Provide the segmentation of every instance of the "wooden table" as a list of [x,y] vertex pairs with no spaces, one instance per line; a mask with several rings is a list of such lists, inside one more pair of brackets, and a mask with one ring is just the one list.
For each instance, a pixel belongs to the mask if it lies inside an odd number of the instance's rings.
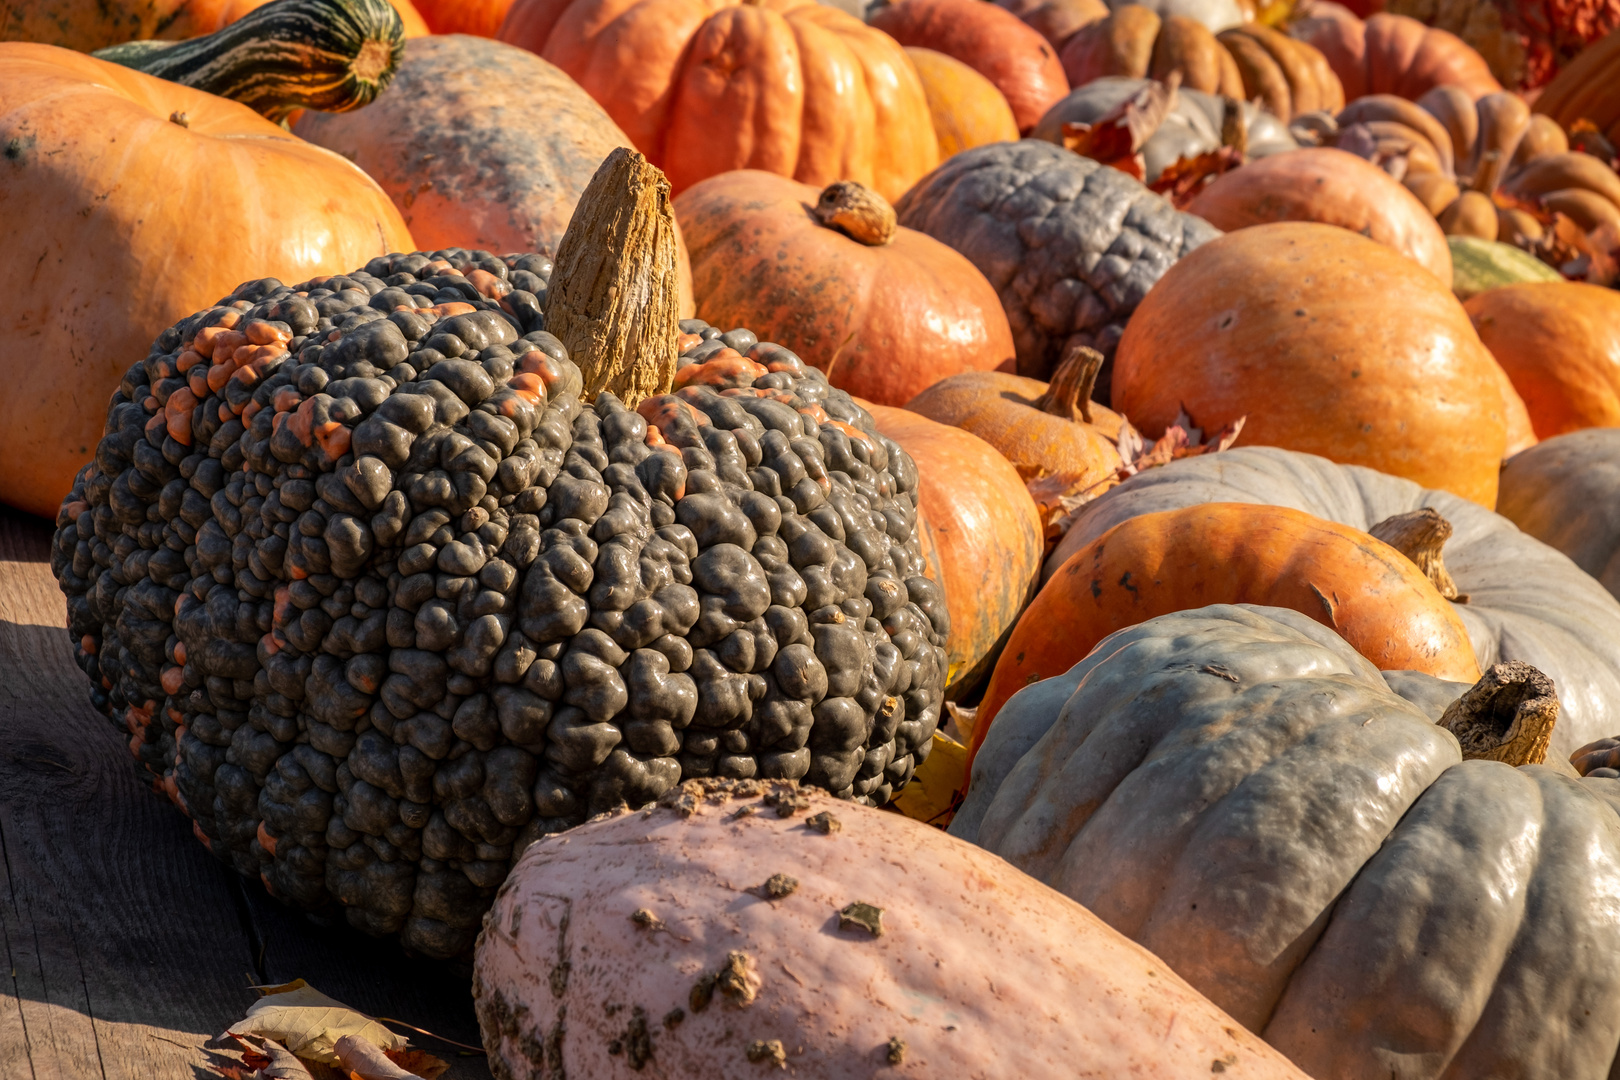
[[[367,940],[343,925],[325,929],[271,900],[257,883],[246,882],[203,850],[182,815],[140,782],[123,738],[88,702],[86,679],[72,661],[63,600],[48,569],[49,523],[0,508],[0,947],[0,1078],[7,1080],[199,1080],[206,1075],[204,1043],[240,1016],[256,996],[248,987],[304,977],[318,989],[367,1013],[393,1018],[475,1046],[479,1041],[465,967],[407,958],[394,943]],[[423,1036],[414,1042],[451,1062],[451,1078],[489,1078],[484,1060]]]

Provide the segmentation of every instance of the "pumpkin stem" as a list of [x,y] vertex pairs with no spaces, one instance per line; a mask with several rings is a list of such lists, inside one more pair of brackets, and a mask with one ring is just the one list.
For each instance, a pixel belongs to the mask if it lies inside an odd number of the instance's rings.
[[1034,404],[1041,411],[1071,421],[1075,420],[1077,409],[1081,420],[1086,423],[1092,423],[1091,396],[1104,362],[1104,356],[1096,350],[1082,344],[1070,344],[1052,377],[1047,390]]
[[149,40],[132,41],[94,52],[92,56],[163,79],[237,101],[278,123],[298,108],[340,113],[368,104],[389,85],[404,55],[404,25],[389,0],[281,0],[258,8],[215,33],[181,42]]
[[828,186],[821,193],[813,213],[823,226],[835,229],[866,246],[883,246],[891,241],[897,227],[897,216],[892,206],[879,194],[856,181],[839,181]]
[[671,391],[678,353],[679,289],[674,217],[667,178],[639,152],[620,146],[603,161],[581,196],[559,246],[547,295],[546,329],[560,339],[582,371],[585,400],[593,400],[604,391],[612,391],[632,409],[645,398]]
[[1435,509],[1426,507],[1418,510],[1390,517],[1372,526],[1367,530],[1370,535],[1401,552],[1421,570],[1444,598],[1460,603],[1467,603],[1467,595],[1461,594],[1443,562],[1442,548],[1453,533],[1453,526]]
[[1492,665],[1480,680],[1447,708],[1438,724],[1454,734],[1461,745],[1464,759],[1497,760],[1514,766],[1544,763],[1560,707],[1552,680],[1538,669],[1519,660]]

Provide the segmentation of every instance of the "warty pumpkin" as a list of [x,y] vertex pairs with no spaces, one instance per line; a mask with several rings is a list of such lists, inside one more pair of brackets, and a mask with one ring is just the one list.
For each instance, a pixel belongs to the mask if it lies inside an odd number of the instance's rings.
[[1494,506],[1497,474],[1508,443],[1507,383],[1448,286],[1405,255],[1345,229],[1313,223],[1284,222],[1241,229],[1210,242],[1171,268],[1136,310],[1118,346],[1111,405],[1155,438],[1184,410],[1203,428],[1216,429],[1247,415],[1242,443],[1287,447],[1368,466]]
[[1149,952],[1126,941],[1081,907],[975,846],[903,817],[850,805],[793,785],[689,781],[645,813],[612,815],[529,847],[490,915],[475,961],[472,992],[495,1075],[530,1075],[537,1045],[552,1072],[610,1080],[656,1075],[742,1080],[784,1071],[809,1080],[891,1075],[960,1076],[999,1080],[1058,1075],[1193,1080],[1218,1072],[1254,1080],[1303,1080],[1303,1073],[1196,994]]
[[835,9],[806,0],[770,0],[761,4],[679,0],[515,0],[501,29],[500,40],[529,49],[561,68],[597,100],[648,158],[667,173],[675,194],[716,173],[747,168],[765,170],[819,186],[853,179],[894,200],[939,161],[927,100],[913,66],[893,38]]
[[[165,326],[225,294],[245,279],[269,272],[299,279],[412,245],[409,232],[385,194],[352,163],[286,133],[244,106],[90,57],[45,45],[0,44],[0,220],[20,257],[5,260],[0,279],[10,303],[12,331],[0,351],[9,391],[0,407],[0,500],[36,514],[53,515],[77,470],[94,452],[110,398],[130,360],[131,344],[154,339]],[[206,258],[176,259],[175,252],[195,250],[198,236],[229,236]],[[166,196],[155,203],[141,177],[149,177]]]
[[1024,686],[1065,673],[1111,633],[1169,612],[1236,603],[1291,608],[1331,628],[1380,669],[1422,671],[1441,678],[1473,682],[1480,674],[1466,628],[1453,607],[1408,556],[1363,531],[1289,508],[1241,502],[1210,502],[1129,517],[1081,547],[1065,544],[1066,560],[1048,578],[1011,635],[992,674],[975,722],[974,747],[978,746],[1008,700]]
[[1015,469],[992,445],[968,431],[933,421],[911,410],[867,404],[880,433],[896,442],[917,463],[919,509],[936,559],[952,623],[947,644],[947,696],[955,698],[976,688],[988,673],[1005,640],[1033,596],[1039,581],[1044,548],[1041,516]]
[[923,576],[916,530],[916,465],[857,406],[786,349],[676,317],[668,188],[638,153],[619,149],[588,186],[556,261],[458,250],[378,257],[361,270],[292,287],[261,278],[160,334],[147,357],[129,369],[110,406],[106,433],[58,514],[53,559],[94,703],[108,712],[151,780],[183,809],[212,853],[296,907],[342,909],[351,925],[438,957],[470,949],[484,910],[526,842],[622,802],[647,803],[691,775],[799,778],[882,804],[927,754],[940,709],[948,615],[940,586]]
[[1537,436],[1543,439],[1584,428],[1620,426],[1620,292],[1591,284],[1561,281],[1514,284],[1480,293],[1463,305],[1484,343],[1506,372],[1525,403]]
[[1070,90],[1056,51],[1041,35],[1005,9],[981,0],[900,0],[877,8],[868,19],[869,24],[895,38],[901,45],[928,48],[962,61],[994,83],[1011,106],[1019,131],[1027,133],[1053,103]]
[[827,375],[833,385],[878,404],[899,406],[939,379],[965,371],[990,369],[1013,362],[1013,339],[995,291],[970,261],[933,237],[894,224],[894,211],[881,196],[854,183],[842,182],[820,189],[767,173],[743,170],[705,179],[677,198],[675,206],[691,251],[695,300],[701,318],[752,327],[787,346]]
[[1302,18],[1291,23],[1288,34],[1319,49],[1341,82],[1346,102],[1371,94],[1391,94],[1414,100],[1437,86],[1456,85],[1475,98],[1503,89],[1481,56],[1457,36],[1404,15],[1379,13],[1364,21],[1339,4],[1315,0]]
[[1498,512],[1526,533],[1561,552],[1613,594],[1620,595],[1620,465],[1620,429],[1593,427],[1550,438],[1536,447],[1514,456],[1504,464]]
[[1288,507],[1363,531],[1389,519],[1427,509],[1436,511],[1454,530],[1442,549],[1443,564],[1459,595],[1469,598],[1455,608],[1468,630],[1481,670],[1509,661],[1527,662],[1554,679],[1563,708],[1551,753],[1561,759],[1583,743],[1620,730],[1620,604],[1566,556],[1518,530],[1510,520],[1447,492],[1426,490],[1413,483],[1356,466],[1339,465],[1315,456],[1266,447],[1239,447],[1214,455],[1183,460],[1140,473],[1077,512],[1071,529],[1047,560],[1046,574],[1055,573],[1069,556],[1130,517],[1207,503],[1256,502]]
[[[363,115],[304,114],[294,127],[297,135],[342,154],[374,177],[394,201],[419,244],[429,249],[459,247],[554,256],[578,199],[605,156],[630,141],[602,108],[563,72],[525,50],[479,37],[444,35],[409,42],[392,91]],[[683,316],[694,314],[689,261],[677,228]]]
[[1016,140],[1019,136],[1018,125],[1009,104],[995,84],[961,61],[931,49],[907,46],[906,53],[914,65],[927,98],[941,161],[963,150],[990,143]]
[[[1000,297],[1012,331],[1020,376],[1046,379],[1071,345],[1086,345],[1111,356],[1127,319],[1153,285],[1177,259],[1220,233],[1202,220],[1183,213],[1124,173],[1037,139],[978,147],[955,156],[919,182],[896,205],[900,224],[924,232],[961,252],[985,275]],[[1107,402],[1106,370],[1097,397]]]
[[1186,210],[1227,232],[1265,223],[1287,221],[1317,222],[1350,230],[1408,256],[1444,283],[1451,283],[1453,271],[1449,244],[1434,217],[1419,200],[1375,164],[1333,148],[1306,148],[1259,159],[1216,178],[1187,204]]
[[1564,724],[1552,683],[1528,665],[1501,665],[1471,688],[1409,673],[1382,673],[1329,630],[1288,609],[1216,606],[1164,616],[1114,635],[1062,678],[1026,689],[1009,703],[978,756],[968,797],[950,829],[1056,888],[1147,948],[1238,1020],[1315,1077],[1552,1076],[1596,1080],[1609,1076],[1620,1034],[1620,924],[1612,916],[1620,881],[1620,781],[1580,778],[1553,756],[1541,764],[1547,723]]

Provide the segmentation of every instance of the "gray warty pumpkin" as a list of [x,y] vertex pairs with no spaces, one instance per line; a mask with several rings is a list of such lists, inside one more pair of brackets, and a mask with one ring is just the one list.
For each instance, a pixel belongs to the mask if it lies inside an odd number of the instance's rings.
[[1438,718],[1435,714],[1462,686],[1411,674],[1383,676],[1329,629],[1285,609],[1218,606],[1163,616],[1111,635],[1068,673],[1022,690],[1000,713],[977,757],[967,798],[950,828],[1068,895],[1166,961],[1177,973],[1319,1080],[1517,1077],[1598,1080],[1608,1076],[1620,1039],[1620,779],[1578,779],[1571,769],[1463,759],[1492,753],[1557,708],[1545,679],[1521,664],[1496,668]]
[[1509,458],[1502,471],[1497,510],[1527,533],[1562,552],[1614,594],[1620,595],[1620,428],[1591,428],[1556,436]]
[[[1202,219],[1176,210],[1171,203],[1124,173],[1036,138],[986,145],[957,154],[917,182],[895,206],[901,224],[926,233],[961,252],[989,279],[1001,298],[1013,332],[1018,374],[1046,381],[1072,344],[1091,346],[1110,356],[1130,315],[1155,282],[1183,255],[1221,233]],[[1093,394],[1106,404],[1108,373],[1105,369]]]
[[[668,184],[634,152],[617,150],[588,186],[557,261],[456,250],[376,258],[360,272],[293,286],[258,280],[164,332],[113,396],[105,435],[58,516],[53,558],[94,700],[128,733],[133,754],[215,854],[301,908],[341,905],[352,924],[435,956],[468,950],[495,890],[526,843],[622,803],[645,804],[692,776],[795,778],[881,805],[928,753],[942,697],[946,614],[939,586],[921,576],[914,463],[844,394],[782,347],[677,318]],[[599,298],[581,337],[575,305],[582,293]],[[662,268],[656,281],[618,274],[635,261]],[[584,374],[558,338],[572,335]]]
[[1553,752],[1562,760],[1583,744],[1620,732],[1620,603],[1566,556],[1516,529],[1512,522],[1465,499],[1362,467],[1341,465],[1313,455],[1267,447],[1242,447],[1220,454],[1180,460],[1139,474],[1081,509],[1073,526],[1045,564],[1048,577],[1072,554],[1121,521],[1143,514],[1214,502],[1256,503],[1285,506],[1363,530],[1401,514],[1432,506],[1454,529],[1443,550],[1443,563],[1465,601],[1455,607],[1466,627],[1482,671],[1497,662],[1516,660],[1531,664],[1553,678],[1564,711],[1553,737]]

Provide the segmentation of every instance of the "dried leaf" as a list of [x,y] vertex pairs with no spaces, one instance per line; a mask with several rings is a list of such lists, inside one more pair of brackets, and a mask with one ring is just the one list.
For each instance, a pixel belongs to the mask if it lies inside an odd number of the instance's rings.
[[1157,442],[1145,443],[1128,421],[1122,421],[1119,449],[1123,464],[1117,472],[1120,480],[1136,474],[1144,469],[1166,464],[1177,459],[1227,450],[1235,443],[1246,422],[1246,415],[1223,428],[1206,442],[1202,432],[1182,407],[1176,421]]
[[256,1035],[281,1042],[298,1055],[328,1065],[341,1064],[334,1048],[336,1041],[346,1035],[359,1035],[386,1049],[404,1049],[409,1042],[369,1017],[315,990],[302,979],[278,987],[256,987],[265,994],[249,1008],[244,1019],[228,1028],[229,1034]]
[[401,1050],[389,1050],[383,1051],[388,1059],[414,1076],[427,1080],[436,1080],[449,1070],[449,1063],[421,1049],[412,1048]]
[[1139,154],[1147,140],[1156,132],[1176,103],[1181,74],[1174,70],[1165,82],[1152,81],[1093,123],[1064,123],[1062,130],[1063,145],[1069,150],[1126,172],[1141,180],[1144,174],[1144,164]]
[[264,1045],[265,1050],[270,1062],[257,1073],[258,1080],[313,1080],[312,1073],[303,1061],[278,1042],[267,1040]]
[[348,1070],[354,1080],[410,1080],[415,1075],[389,1059],[381,1047],[367,1039],[356,1035],[345,1035],[335,1040],[335,1052],[343,1068]]
[[1166,196],[1178,209],[1186,207],[1200,191],[1219,176],[1245,163],[1247,159],[1239,148],[1232,146],[1221,146],[1214,150],[1191,157],[1183,157],[1166,167],[1149,186],[1154,191]]

